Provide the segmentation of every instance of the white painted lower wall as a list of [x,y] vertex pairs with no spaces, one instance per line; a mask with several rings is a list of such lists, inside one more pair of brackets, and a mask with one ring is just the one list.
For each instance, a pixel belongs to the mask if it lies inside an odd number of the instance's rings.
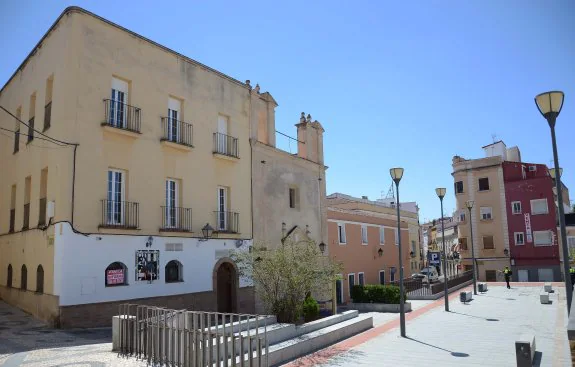
[[[214,266],[220,258],[228,256],[229,252],[234,250],[247,251],[252,244],[252,240],[243,240],[243,244],[237,249],[235,239],[210,239],[202,242],[198,238],[153,236],[152,247],[145,247],[149,236],[93,234],[86,236],[74,233],[68,223],[58,223],[55,229],[55,294],[59,296],[61,306],[93,303],[211,291],[213,290],[213,274]],[[136,250],[160,250],[159,267],[160,279],[149,282],[136,280]],[[121,262],[127,266],[128,286],[105,287],[105,270],[112,262]],[[183,282],[166,283],[164,271],[166,264],[172,260],[178,260],[183,266]],[[182,243],[182,251],[166,251],[166,243]],[[252,286],[251,281],[240,278],[240,287]]]

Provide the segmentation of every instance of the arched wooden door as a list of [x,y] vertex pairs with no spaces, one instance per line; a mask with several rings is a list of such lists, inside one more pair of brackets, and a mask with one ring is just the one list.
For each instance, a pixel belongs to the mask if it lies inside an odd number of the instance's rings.
[[217,270],[217,286],[216,290],[217,294],[217,311],[230,313],[236,311],[235,308],[236,287],[237,275],[235,267],[230,262],[222,262]]

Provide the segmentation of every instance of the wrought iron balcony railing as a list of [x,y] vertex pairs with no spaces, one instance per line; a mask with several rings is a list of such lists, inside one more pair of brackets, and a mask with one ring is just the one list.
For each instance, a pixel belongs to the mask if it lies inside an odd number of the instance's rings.
[[101,207],[102,215],[100,227],[114,228],[135,229],[139,228],[139,203],[133,202],[109,200],[105,199],[101,201],[102,209]]
[[116,128],[130,131],[140,133],[141,127],[141,109],[121,102],[109,99],[104,99],[105,109],[105,120],[102,124]]
[[193,127],[191,124],[181,121],[166,117],[162,117],[162,126],[163,136],[162,140],[188,146],[193,146]]
[[226,211],[216,211],[215,214],[216,224],[215,231],[220,232],[239,233],[239,213]]
[[232,157],[239,158],[238,139],[231,136],[220,133],[214,133],[213,137],[214,139],[214,149],[213,153],[220,154]]
[[162,206],[162,224],[161,231],[192,232],[192,208],[187,208],[168,206]]

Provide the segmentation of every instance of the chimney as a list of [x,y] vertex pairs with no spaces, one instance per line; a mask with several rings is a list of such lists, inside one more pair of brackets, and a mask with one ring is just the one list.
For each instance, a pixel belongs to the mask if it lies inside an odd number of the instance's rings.
[[300,122],[296,125],[297,129],[298,149],[297,155],[302,158],[321,164],[323,164],[323,134],[324,130],[321,124],[317,120],[312,122],[311,114],[306,115],[302,111],[300,118]]

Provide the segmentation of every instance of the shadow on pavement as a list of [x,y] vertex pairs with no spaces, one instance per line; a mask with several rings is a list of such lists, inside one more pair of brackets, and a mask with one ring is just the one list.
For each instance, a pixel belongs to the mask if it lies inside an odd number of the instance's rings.
[[484,318],[479,316],[471,315],[463,313],[452,311],[448,311],[451,313],[465,316],[475,318],[482,319],[488,321],[500,321],[499,319],[489,318]]
[[406,337],[406,339],[408,339],[427,346],[444,351],[450,353],[452,356],[457,357],[469,357],[469,354],[466,353],[456,352],[446,349],[430,344],[424,342],[410,337]]

